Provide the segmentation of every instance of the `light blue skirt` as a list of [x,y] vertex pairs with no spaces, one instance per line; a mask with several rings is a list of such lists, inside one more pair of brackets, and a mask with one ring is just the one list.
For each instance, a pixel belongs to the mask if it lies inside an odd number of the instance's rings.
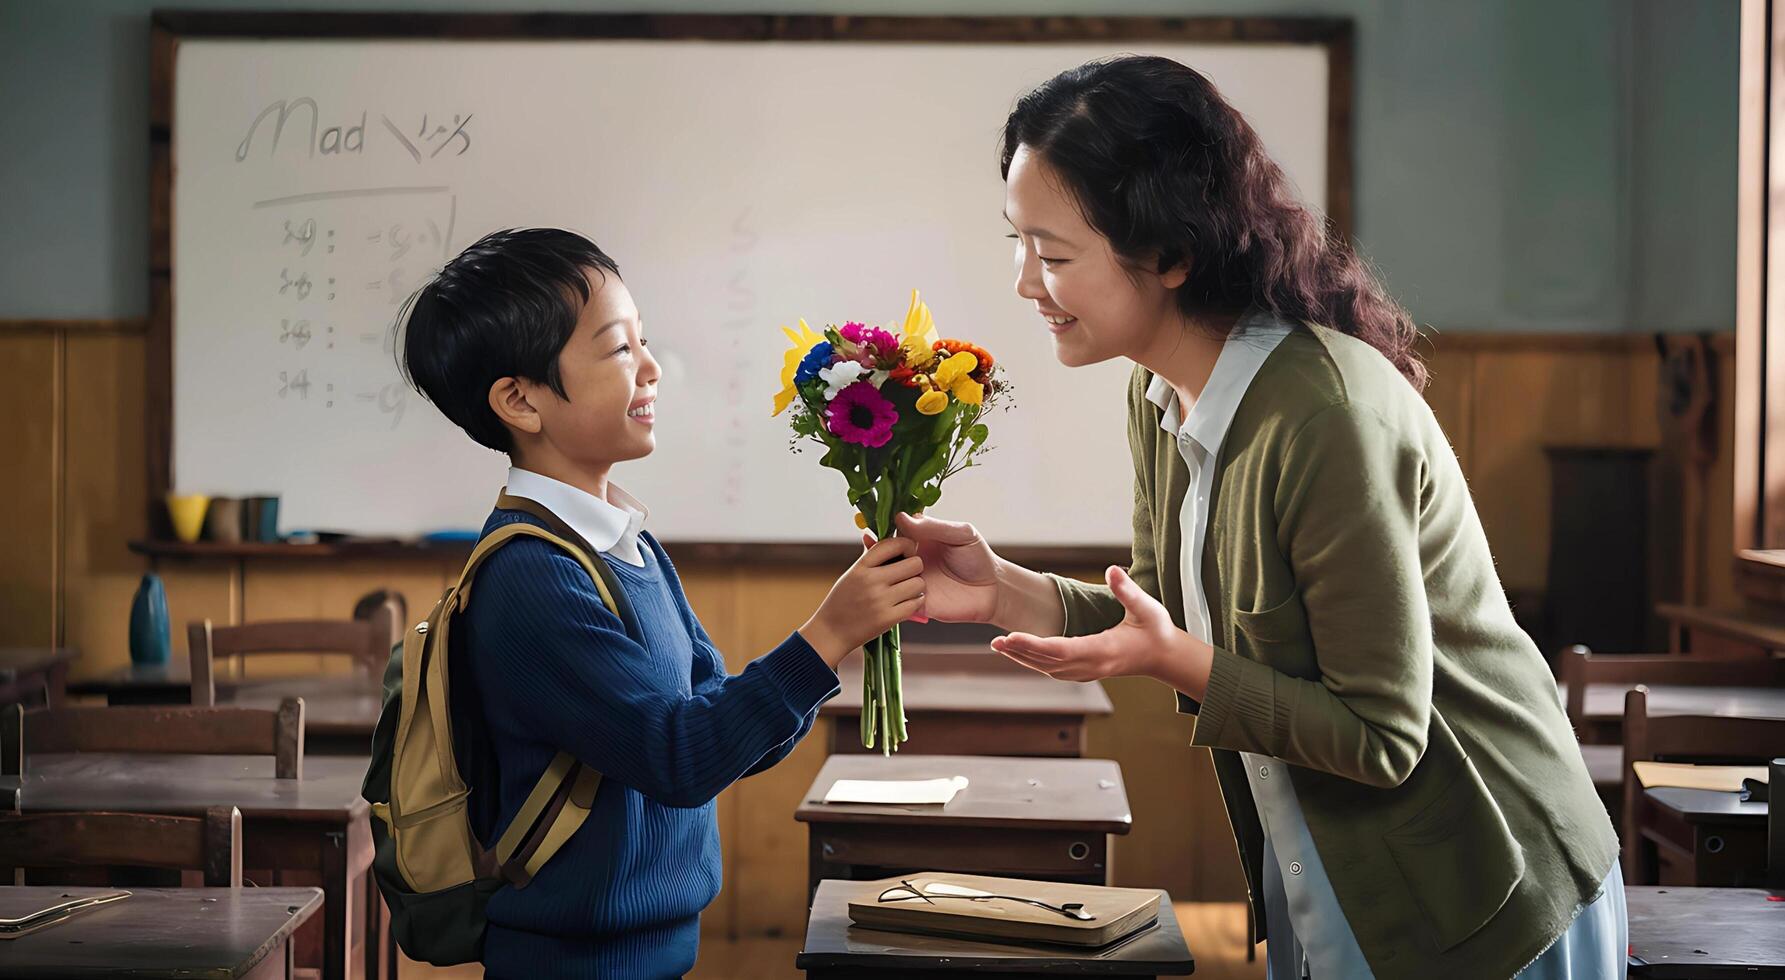
[[[1568,929],[1541,955],[1516,976],[1516,980],[1626,980],[1628,961],[1628,928],[1624,883],[1620,866],[1615,860],[1596,898],[1582,909]],[[1283,881],[1267,839],[1265,894],[1268,933],[1272,938],[1266,949],[1267,975],[1273,980],[1294,980],[1307,974],[1312,980],[1357,980],[1371,975],[1346,926],[1332,922],[1336,935],[1325,937],[1333,945],[1313,955],[1304,950],[1291,922]],[[1311,968],[1313,961],[1326,961],[1330,978]]]

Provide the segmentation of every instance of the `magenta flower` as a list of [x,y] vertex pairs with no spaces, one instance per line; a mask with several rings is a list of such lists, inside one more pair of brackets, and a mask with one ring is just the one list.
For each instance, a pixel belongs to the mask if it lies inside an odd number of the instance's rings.
[[894,335],[883,329],[849,321],[840,329],[840,334],[845,340],[862,347],[872,347],[881,357],[895,354],[899,348],[899,341]]
[[825,409],[827,427],[831,433],[844,441],[874,448],[882,447],[891,439],[893,426],[899,417],[895,406],[871,384],[865,381],[860,381],[842,389]]

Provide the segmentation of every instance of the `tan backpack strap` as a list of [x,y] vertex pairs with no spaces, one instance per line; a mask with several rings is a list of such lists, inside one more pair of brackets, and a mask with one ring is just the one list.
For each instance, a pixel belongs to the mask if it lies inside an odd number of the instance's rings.
[[[470,589],[480,565],[495,551],[516,537],[533,537],[545,540],[571,555],[595,578],[599,578],[586,554],[572,543],[544,529],[520,521],[501,526],[479,541],[460,573],[455,589],[459,596],[459,603],[453,613],[468,606]],[[609,599],[603,589],[604,602]]]
[[[495,847],[495,856],[502,876],[516,887],[523,887],[587,819],[603,774],[583,765],[567,752],[559,752],[544,771]],[[478,567],[489,554],[518,535],[542,539],[569,553],[585,569],[609,612],[620,615],[617,603],[607,583],[592,564],[593,559],[583,547],[536,526],[518,521],[496,529],[479,542],[463,569],[455,591],[459,610],[468,604],[470,587]]]
[[581,826],[588,817],[603,775],[587,766],[579,765],[575,776],[567,790],[567,797],[559,810],[550,816],[550,822],[544,833],[515,856],[519,861],[519,866],[512,864],[503,869],[505,876],[519,887],[524,887]]
[[569,753],[559,752],[553,759],[517,812],[515,817],[496,845],[495,853],[499,864],[506,865],[536,824],[560,786],[578,763]]

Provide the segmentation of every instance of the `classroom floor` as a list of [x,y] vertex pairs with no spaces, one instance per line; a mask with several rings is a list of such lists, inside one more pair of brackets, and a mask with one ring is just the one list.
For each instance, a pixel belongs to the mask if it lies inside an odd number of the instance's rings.
[[[1244,905],[1240,903],[1184,903],[1175,904],[1176,915],[1196,962],[1197,980],[1263,980],[1265,970],[1261,946],[1259,960],[1246,962]],[[688,980],[800,980],[803,974],[792,966],[802,941],[797,938],[720,941],[703,939],[700,960]],[[404,959],[398,980],[472,980],[482,975],[478,967],[435,968]]]

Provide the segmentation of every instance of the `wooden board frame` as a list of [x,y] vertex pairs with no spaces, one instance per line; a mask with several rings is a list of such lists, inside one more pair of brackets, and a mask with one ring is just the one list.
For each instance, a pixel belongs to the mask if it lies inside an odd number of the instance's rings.
[[[1354,58],[1353,28],[1349,19],[1294,17],[907,17],[788,15],[520,14],[416,14],[157,10],[151,14],[151,228],[146,430],[149,524],[154,539],[172,539],[162,499],[173,483],[173,296],[172,277],[174,76],[180,41],[195,38],[320,39],[450,39],[455,40],[598,39],[911,43],[1058,43],[1154,41],[1217,44],[1304,44],[1325,47],[1328,58],[1327,215],[1335,230],[1349,239],[1354,231],[1352,119]],[[789,562],[846,560],[857,551],[853,545],[671,541],[677,553],[728,560]],[[1063,565],[1127,564],[1126,547],[1007,548],[1011,560],[1046,558]]]

